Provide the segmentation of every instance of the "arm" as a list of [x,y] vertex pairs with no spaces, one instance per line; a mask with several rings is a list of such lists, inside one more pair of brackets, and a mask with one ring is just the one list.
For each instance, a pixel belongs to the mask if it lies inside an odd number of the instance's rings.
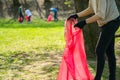
[[95,22],[100,19],[102,19],[97,15],[93,15],[93,16],[87,19],[86,18],[86,22],[87,24]]
[[78,16],[81,17],[87,16],[95,12],[90,8],[92,7],[88,7],[88,8],[84,10],[81,12],[77,13]]
[[78,17],[82,17],[87,16],[93,13],[94,13],[94,12],[91,2],[92,4],[91,0],[89,0],[88,6],[89,7],[81,12],[77,13]]
[[[92,16],[93,16],[85,20],[83,20],[74,25],[75,27],[83,28],[86,24],[93,23],[93,22],[96,22],[97,20],[101,20],[102,19],[102,20],[105,19],[105,15],[106,15],[106,0],[99,0],[99,2],[98,2],[98,8],[97,8],[97,12],[95,12],[95,15]],[[92,13],[92,10],[93,10],[92,6],[88,6],[91,7],[90,9],[87,9],[83,11],[79,14],[79,17],[83,17],[83,16],[89,15],[90,13]],[[90,1],[90,0],[89,0]],[[89,3],[90,3],[90,2]],[[94,6],[93,7],[94,7]]]
[[74,27],[77,27],[82,29],[85,25],[91,23],[95,22],[100,19],[101,19],[99,16],[95,15],[85,20],[83,20],[75,24]]
[[100,19],[105,19],[106,11],[106,0],[99,0],[98,5],[98,9],[94,16],[90,17],[91,18],[86,19],[86,23],[89,23],[87,24],[95,22]]
[[94,13],[91,3],[91,0],[89,0],[89,4],[88,8],[78,13],[73,14],[68,17],[67,20],[72,19],[70,18],[77,19],[79,17],[83,17],[91,14]]

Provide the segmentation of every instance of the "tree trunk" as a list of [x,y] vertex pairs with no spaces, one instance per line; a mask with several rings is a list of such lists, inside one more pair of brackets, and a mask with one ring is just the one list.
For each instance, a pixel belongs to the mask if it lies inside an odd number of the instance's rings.
[[49,0],[44,0],[44,4],[45,14],[45,18],[47,18],[49,14],[50,11],[49,10],[52,6],[52,2]]
[[[99,32],[98,28],[99,29],[95,23],[87,25],[86,25],[83,30],[84,31],[85,45],[87,55],[90,54],[90,56],[94,56],[93,55],[95,52],[95,48],[98,37]],[[88,0],[74,0],[74,1],[76,12],[79,12],[83,10],[88,7]],[[81,19],[80,18],[80,20],[81,20]]]
[[117,6],[120,13],[120,0],[116,0]]
[[0,16],[3,17],[4,17],[3,12],[3,4],[1,0],[0,1],[0,8],[1,12],[0,10]]
[[27,6],[28,5],[26,0],[23,0],[24,4]]
[[41,7],[39,5],[38,0],[34,0],[37,12],[38,12],[40,19],[43,19]]
[[13,0],[13,12],[14,18],[17,18],[18,15],[15,14],[18,14],[18,10],[19,6],[20,5],[19,0]]

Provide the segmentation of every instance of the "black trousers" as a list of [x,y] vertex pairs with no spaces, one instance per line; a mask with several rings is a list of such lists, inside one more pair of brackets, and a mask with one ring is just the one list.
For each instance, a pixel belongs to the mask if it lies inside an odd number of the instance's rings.
[[115,35],[115,33],[119,27],[120,21],[120,17],[116,18],[116,19],[109,22],[103,26],[102,26],[98,41],[96,47],[97,64],[97,68],[96,73],[95,80],[101,80],[102,73],[104,68],[105,60],[105,54],[107,55],[108,59],[109,73],[109,80],[117,80],[115,79],[116,71],[116,60],[114,52]]
[[31,16],[29,16],[28,19],[29,23],[31,20]]

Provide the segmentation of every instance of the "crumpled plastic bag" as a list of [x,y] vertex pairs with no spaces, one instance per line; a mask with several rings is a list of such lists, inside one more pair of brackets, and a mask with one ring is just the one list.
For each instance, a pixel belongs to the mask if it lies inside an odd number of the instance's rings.
[[47,19],[47,22],[50,22],[52,20],[53,16],[53,15],[50,14]]
[[74,24],[78,22],[74,19],[69,19],[71,20],[67,20],[65,23],[65,28],[64,33],[65,31],[64,35],[66,43],[65,49],[64,49],[62,61],[60,66],[60,70],[59,71],[57,80],[93,80],[93,76],[90,71],[89,71],[87,62],[86,57],[85,49],[84,44],[84,39],[82,29],[76,28],[78,27],[74,28]]

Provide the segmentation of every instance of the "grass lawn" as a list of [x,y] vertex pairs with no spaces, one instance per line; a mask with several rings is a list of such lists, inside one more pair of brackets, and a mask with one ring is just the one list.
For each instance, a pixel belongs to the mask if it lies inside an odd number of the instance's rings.
[[[64,49],[65,44],[64,37],[64,21],[54,22],[47,23],[46,21],[40,20],[35,20],[30,24],[28,24],[25,22],[21,24],[20,24],[16,21],[12,20],[0,19],[0,80],[56,80],[62,55],[62,53]],[[93,74],[95,74],[95,68],[96,63],[93,59],[92,61],[89,61],[89,67]],[[120,58],[120,53],[118,44],[120,44],[120,40],[118,37],[116,40],[117,47],[116,51],[118,55],[118,58]],[[106,80],[108,76],[108,69],[107,65],[106,65],[103,76],[103,80]],[[120,66],[118,63],[117,68],[117,80],[120,80],[119,73],[120,75]],[[120,30],[117,32],[120,33]]]

